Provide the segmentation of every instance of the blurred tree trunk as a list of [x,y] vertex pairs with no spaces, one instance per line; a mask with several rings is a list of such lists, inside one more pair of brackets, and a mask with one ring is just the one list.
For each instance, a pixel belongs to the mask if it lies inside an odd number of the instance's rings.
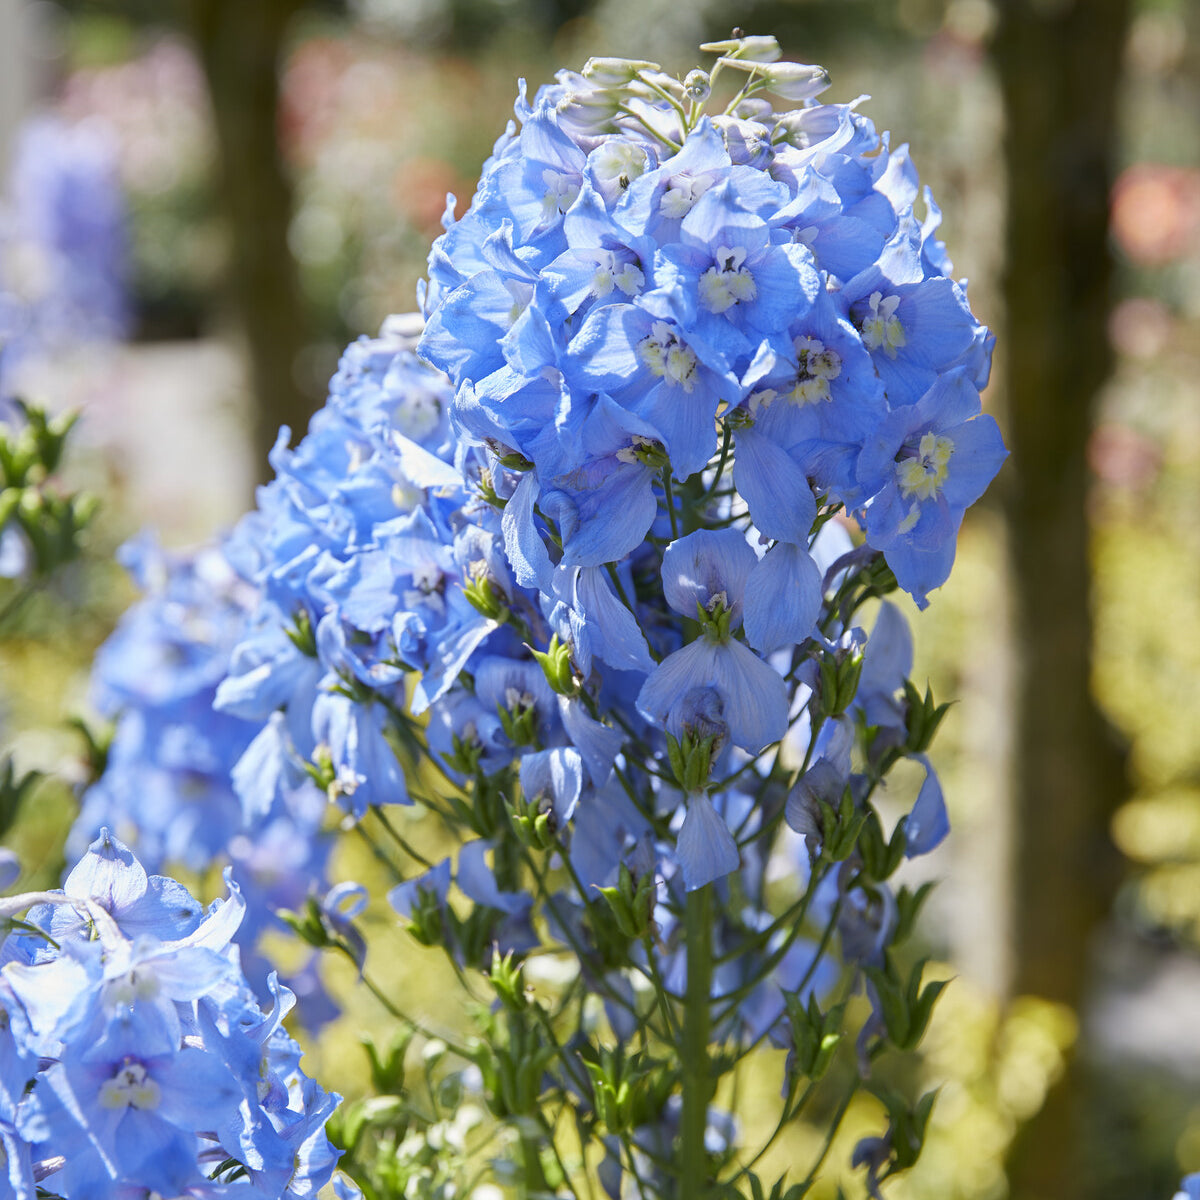
[[[1007,230],[1003,359],[1013,463],[1008,496],[1015,603],[1014,626],[1019,662],[1013,899],[1013,993],[1035,995],[1078,1008],[1084,996],[1090,939],[1110,907],[1118,877],[1117,855],[1108,838],[1109,817],[1125,791],[1124,760],[1092,700],[1086,449],[1099,394],[1113,364],[1106,331],[1113,266],[1107,244],[1108,200],[1116,156],[1118,86],[1130,0],[999,0],[999,22],[993,48],[1006,114]],[[1019,1138],[1011,1162],[1011,1195],[1017,1200],[1071,1200],[1088,1194],[1078,1135],[1087,1118],[1076,1067],[1071,1067],[1039,1115]]]
[[260,478],[270,478],[267,455],[281,424],[288,424],[296,434],[303,433],[313,408],[294,379],[297,356],[306,344],[306,317],[299,291],[296,266],[286,239],[292,214],[292,186],[280,158],[277,137],[281,48],[286,28],[305,0],[187,0],[188,16],[208,81],[219,148],[220,194],[230,228],[230,283],[246,340],[254,407],[254,445]]

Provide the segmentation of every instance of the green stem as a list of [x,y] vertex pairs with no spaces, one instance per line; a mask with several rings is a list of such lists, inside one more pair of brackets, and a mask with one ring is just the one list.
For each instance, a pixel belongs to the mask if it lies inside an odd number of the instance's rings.
[[523,1173],[523,1197],[530,1198],[547,1190],[547,1184],[540,1160],[540,1150],[537,1139],[525,1132],[520,1133]]
[[[441,1041],[454,1053],[468,1062],[475,1061],[469,1051],[455,1040],[453,1036],[433,1031],[398,1008],[378,984],[365,974],[360,972],[359,978],[362,983],[388,1012],[392,1016],[401,1023],[409,1026],[426,1039]],[[334,943],[333,947],[338,950],[357,967],[357,963],[351,951],[341,943]]]
[[33,582],[22,585],[10,598],[0,611],[0,627],[12,616],[35,594],[42,581],[37,580]]
[[678,520],[673,492],[671,471],[668,466],[662,473],[662,483],[664,494],[664,498],[669,517],[673,539],[677,540],[680,535]]
[[705,500],[713,499],[724,472],[732,440],[732,432],[729,426],[725,425],[723,429],[722,443],[714,477],[705,494]]
[[851,1086],[839,1105],[828,1127],[821,1151],[812,1165],[808,1174],[800,1185],[800,1194],[804,1195],[811,1187],[828,1155],[846,1113],[861,1084],[861,1079],[856,1075]]
[[708,884],[687,894],[685,919],[685,939],[687,958],[687,981],[681,1049],[682,1071],[681,1169],[679,1175],[679,1200],[701,1200],[708,1185],[705,1134],[711,1086],[709,1054],[711,989],[713,976],[712,933],[712,887]]
[[381,806],[375,805],[370,809],[383,827],[404,853],[421,865],[429,869],[434,865],[432,861],[417,851],[399,832],[391,823]]
[[658,968],[651,933],[647,930],[642,936],[642,942],[647,958],[649,979],[652,983],[663,1018],[665,1027],[673,1044],[679,1044],[679,1031],[674,1020],[663,980]]

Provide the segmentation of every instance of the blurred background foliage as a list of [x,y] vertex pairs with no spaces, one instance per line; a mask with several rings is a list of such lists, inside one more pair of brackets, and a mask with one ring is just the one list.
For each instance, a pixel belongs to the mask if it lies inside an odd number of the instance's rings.
[[[593,53],[649,57],[686,71],[698,42],[741,28],[775,34],[791,57],[828,66],[839,101],[870,92],[866,112],[905,141],[947,217],[944,235],[979,313],[1002,339],[988,403],[1017,451],[991,503],[967,520],[955,576],[916,625],[922,676],[957,703],[936,748],[957,834],[928,870],[943,879],[927,912],[927,947],[953,976],[909,1083],[941,1089],[923,1161],[888,1193],[902,1200],[1158,1200],[1200,1161],[1200,473],[1200,7],[1185,0],[348,0],[1,0],[0,165],[12,160],[21,123],[46,112],[108,147],[127,203],[129,338],[49,347],[21,361],[9,386],[57,410],[85,411],[63,473],[105,498],[86,551],[0,631],[2,734],[20,766],[49,773],[7,837],[40,884],[54,884],[87,748],[61,718],[85,711],[88,660],[133,593],[110,558],[117,543],[150,522],[170,545],[199,540],[245,511],[280,422],[302,431],[347,340],[410,308],[450,191],[465,208],[479,169],[509,114],[518,75],[535,85]],[[380,1015],[335,965],[329,970],[350,1009],[309,1052],[324,1085],[355,1095],[369,1086],[357,1034]],[[400,944],[377,973],[411,1008],[455,1026],[430,957],[377,910],[373,935]],[[773,1052],[761,1054],[739,1100],[747,1123],[771,1121],[780,1067]],[[830,1161],[843,1163],[874,1117],[868,1100],[848,1120]],[[365,838],[346,842],[341,877],[368,879],[376,868]],[[10,237],[0,253],[0,292],[29,284]],[[820,1147],[821,1130],[797,1126],[779,1158]],[[861,1180],[844,1168],[846,1195],[861,1194]]]

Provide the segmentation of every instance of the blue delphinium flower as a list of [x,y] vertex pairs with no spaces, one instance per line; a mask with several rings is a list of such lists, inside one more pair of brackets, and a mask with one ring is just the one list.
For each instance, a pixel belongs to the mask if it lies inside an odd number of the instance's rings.
[[230,896],[207,913],[169,877],[149,876],[131,852],[105,830],[68,876],[63,892],[12,897],[2,902],[5,916],[29,908],[22,934],[10,934],[0,956],[0,1007],[13,1054],[6,1054],[0,1125],[15,1194],[32,1194],[32,1180],[70,1200],[126,1196],[135,1188],[166,1194],[203,1194],[236,1164],[257,1194],[277,1197],[310,1195],[330,1178],[336,1157],[321,1129],[336,1102],[298,1071],[299,1051],[279,1026],[291,995],[271,977],[274,1012],[264,1017],[245,982],[231,941],[246,907],[227,874]]
[[[946,577],[942,569],[915,571],[909,559],[933,554],[929,529],[882,529],[891,481],[877,465],[860,470],[859,457],[943,376],[957,370],[978,390],[986,381],[992,339],[972,315],[935,232],[940,215],[928,200],[925,220],[913,214],[920,190],[906,147],[895,150],[853,106],[813,104],[778,114],[757,100],[746,112],[683,123],[684,105],[670,106],[671,81],[655,75],[649,91],[597,66],[582,76],[567,74],[516,107],[518,120],[490,160],[471,208],[434,246],[421,354],[449,373],[456,389],[451,412],[463,433],[521,456],[534,477],[531,500],[558,522],[566,562],[619,562],[648,530],[663,468],[682,481],[706,468],[726,429],[736,440],[735,480],[759,532],[801,546],[810,537],[819,499],[875,513],[873,545],[886,550],[900,581],[919,600]],[[982,446],[973,477],[985,483],[1000,465]],[[581,435],[596,414],[612,408],[602,442]],[[784,71],[777,82],[784,95],[798,94]]]
[[1200,1200],[1200,1173],[1194,1173],[1184,1178],[1181,1182],[1181,1191],[1176,1194],[1174,1200]]
[[[199,873],[215,863],[234,862],[242,880],[247,913],[238,934],[247,974],[261,991],[271,968],[254,948],[265,929],[283,927],[273,914],[278,908],[300,908],[310,887],[321,888],[331,845],[321,826],[325,799],[301,771],[288,785],[279,785],[262,807],[248,812],[239,800],[234,769],[257,739],[259,725],[213,709],[214,695],[259,598],[256,590],[235,574],[221,546],[209,546],[192,553],[167,553],[146,536],[126,545],[119,555],[145,593],[97,653],[91,678],[95,707],[117,722],[102,776],[83,794],[81,810],[68,837],[68,853],[82,854],[102,826],[112,827],[136,846],[140,859],[154,870],[176,863]],[[305,1021],[314,1024],[327,1005],[317,993],[306,999]]]
[[858,465],[858,478],[873,495],[867,507],[866,534],[869,544],[883,551],[899,583],[924,607],[928,592],[945,581],[953,563],[957,533],[966,509],[981,496],[1007,454],[994,418],[980,413],[979,395],[967,369],[960,367],[941,375],[915,403],[894,409],[864,446]]
[[[702,621],[703,635],[664,659],[649,676],[637,703],[644,714],[659,721],[677,736],[681,730],[680,709],[695,688],[714,687],[720,700],[722,717],[733,743],[753,753],[782,738],[787,729],[788,697],[782,678],[735,636],[743,622],[743,598],[752,577],[764,567],[739,531],[698,531],[669,545],[661,563],[664,594],[669,607],[682,616]],[[814,590],[800,601],[810,627],[815,622],[820,597]]]
[[0,204],[0,401],[10,397],[20,362],[72,348],[82,342],[102,342],[125,338],[131,325],[125,202],[118,176],[114,145],[94,123],[73,124],[43,113],[29,120],[19,131],[13,153],[5,198]]

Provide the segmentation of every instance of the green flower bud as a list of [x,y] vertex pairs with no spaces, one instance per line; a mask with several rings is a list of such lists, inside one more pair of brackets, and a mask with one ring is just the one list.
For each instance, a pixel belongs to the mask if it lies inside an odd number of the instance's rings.
[[306,608],[302,606],[296,611],[291,625],[285,627],[285,633],[299,651],[306,656],[314,658],[318,655],[314,630],[310,616]]
[[906,818],[900,818],[889,841],[885,837],[877,814],[872,810],[867,813],[859,833],[857,846],[866,874],[872,879],[879,882],[886,880],[895,872],[903,858],[907,843],[905,832]]
[[494,946],[488,978],[501,1003],[512,1012],[522,1012],[530,1006],[529,994],[523,979],[521,962],[514,965],[512,951],[501,957],[499,949]]
[[817,1081],[826,1073],[842,1037],[841,1027],[845,1004],[838,1004],[824,1014],[811,993],[806,1007],[795,994],[785,994],[785,1002],[791,1031],[794,1054],[793,1069],[809,1080]]
[[463,584],[463,593],[468,602],[483,616],[500,624],[507,622],[510,612],[503,593],[491,577],[481,573]]
[[558,823],[552,808],[548,806],[542,796],[528,798],[522,797],[507,803],[508,815],[517,838],[524,845],[537,850],[548,850],[558,845]]
[[597,889],[609,906],[620,932],[630,938],[640,938],[649,931],[656,892],[655,882],[652,873],[646,872],[636,879],[625,863],[620,863],[617,886],[603,887]]
[[698,731],[685,727],[681,741],[667,733],[668,757],[674,776],[681,790],[689,794],[706,790],[710,778],[712,761],[717,749],[718,735],[714,734],[703,735]]
[[570,645],[560,642],[556,632],[551,638],[546,651],[539,651],[530,647],[531,652],[542,668],[548,683],[552,690],[561,695],[570,696],[578,694],[579,685],[572,671]]
[[906,738],[905,749],[911,754],[924,753],[928,748],[939,726],[950,706],[947,702],[938,706],[934,701],[931,690],[928,684],[923,698],[911,681],[905,680],[906,710],[905,714]]

